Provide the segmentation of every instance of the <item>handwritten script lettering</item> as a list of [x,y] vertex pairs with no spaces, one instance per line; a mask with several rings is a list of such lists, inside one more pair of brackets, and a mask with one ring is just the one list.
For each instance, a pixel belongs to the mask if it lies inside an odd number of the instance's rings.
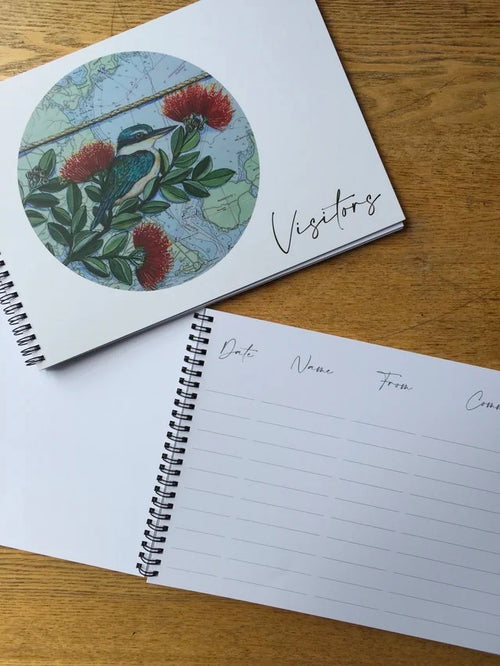
[[326,374],[330,375],[333,374],[333,370],[327,368],[320,365],[316,365],[312,363],[312,354],[307,359],[303,359],[300,355],[297,355],[292,362],[290,369],[293,370],[295,369],[299,374],[301,374],[307,371],[311,371],[320,374]]
[[283,230],[278,229],[279,225],[276,219],[276,214],[273,210],[271,217],[271,221],[274,238],[280,250],[286,255],[290,252],[294,236],[301,236],[305,233],[314,240],[319,239],[321,227],[334,221],[340,230],[344,230],[343,221],[364,208],[370,217],[376,212],[375,204],[382,194],[373,195],[368,193],[363,200],[357,200],[355,193],[344,197],[338,188],[334,204],[323,207],[320,215],[312,217],[305,216],[306,220],[300,221],[299,216],[299,211],[295,209],[291,222],[283,225]]
[[378,389],[380,391],[384,388],[390,388],[400,390],[413,390],[413,387],[407,386],[409,385],[401,381],[394,381],[393,377],[394,378],[402,378],[402,374],[391,372],[377,371],[377,373],[383,375],[383,379],[380,379],[380,385]]
[[465,406],[468,411],[472,411],[479,408],[492,409],[500,412],[500,403],[496,403],[492,401],[483,399],[484,397],[484,393],[482,390],[478,390],[471,396],[468,399]]
[[219,353],[218,358],[222,360],[232,357],[238,357],[242,362],[250,358],[254,358],[258,351],[252,344],[246,346],[238,346],[235,338],[231,338],[225,341]]

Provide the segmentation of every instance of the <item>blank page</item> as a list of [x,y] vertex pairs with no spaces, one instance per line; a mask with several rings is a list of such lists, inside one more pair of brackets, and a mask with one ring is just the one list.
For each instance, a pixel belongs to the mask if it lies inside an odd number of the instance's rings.
[[163,445],[171,409],[169,397],[177,382],[179,364],[192,320],[188,317],[129,339],[53,370],[26,368],[9,327],[2,316],[0,322],[0,544],[130,573],[134,573],[152,494],[155,475]]
[[155,582],[299,611],[500,653],[500,376],[498,372],[256,320],[210,311],[215,318],[160,574]]

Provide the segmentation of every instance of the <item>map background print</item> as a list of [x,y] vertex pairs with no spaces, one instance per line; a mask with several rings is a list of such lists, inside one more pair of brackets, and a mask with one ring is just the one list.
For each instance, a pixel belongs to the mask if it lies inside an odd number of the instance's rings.
[[[165,54],[146,52],[121,52],[93,60],[69,73],[50,89],[36,107],[25,129],[19,153],[18,176],[20,191],[27,217],[38,237],[51,253],[81,276],[105,286],[138,291],[171,287],[191,279],[210,269],[234,247],[250,220],[258,194],[259,162],[255,139],[245,114],[227,90],[209,74],[189,63]],[[163,180],[154,183],[136,199],[114,206],[109,230],[92,225],[104,187],[106,168],[101,169],[97,179],[73,183],[67,176],[73,172],[67,165],[87,168],[92,161],[101,166],[112,158],[120,132],[137,124],[145,124],[157,129],[170,126],[183,129],[158,138],[154,147],[164,152],[168,173]],[[188,122],[165,115],[164,100],[178,98],[177,107],[183,108],[202,93],[206,96],[198,104],[211,111],[206,91],[211,91],[212,107],[218,102],[224,110],[231,109],[230,122],[210,122],[194,114]],[[194,135],[199,131],[199,143]],[[94,153],[87,147],[94,145]]]

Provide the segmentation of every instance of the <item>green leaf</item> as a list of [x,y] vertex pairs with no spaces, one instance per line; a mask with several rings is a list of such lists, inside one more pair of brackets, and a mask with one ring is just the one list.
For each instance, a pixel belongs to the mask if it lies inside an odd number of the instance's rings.
[[162,174],[166,172],[168,170],[169,166],[169,159],[167,155],[164,150],[160,148],[159,150],[160,160],[160,170]]
[[53,247],[51,243],[46,243],[45,246],[49,251],[53,255],[55,256],[55,252]]
[[188,153],[184,155],[181,155],[175,159],[175,166],[179,168],[186,168],[191,166],[195,163],[199,156],[201,152],[197,151],[196,152]]
[[149,180],[144,189],[142,195],[144,201],[151,199],[157,193],[159,185],[158,179],[156,177]]
[[131,269],[128,263],[125,259],[121,258],[111,258],[109,261],[110,268],[113,275],[119,282],[124,283],[128,285],[132,285],[133,278]]
[[143,248],[138,248],[126,258],[131,262],[137,267],[142,267],[144,263],[145,259],[145,252]]
[[171,149],[173,158],[177,157],[183,147],[185,136],[184,129],[181,124],[172,132],[171,145]]
[[206,188],[198,182],[191,180],[186,180],[183,182],[183,186],[187,194],[192,196],[205,198],[210,196],[210,194]]
[[41,170],[44,171],[47,176],[50,176],[54,169],[56,164],[56,157],[54,149],[50,149],[44,153],[39,161],[38,165]]
[[101,253],[103,257],[110,257],[114,255],[119,255],[126,245],[127,245],[129,236],[126,231],[114,235],[106,241],[103,248]]
[[54,195],[47,193],[32,193],[27,196],[24,202],[26,206],[28,204],[38,208],[51,208],[59,203],[59,200]]
[[140,204],[140,200],[137,196],[124,201],[118,208],[117,215],[126,212],[135,212]]
[[170,185],[165,184],[160,186],[161,192],[165,198],[173,203],[179,203],[189,201],[189,197],[184,191],[177,187]]
[[102,245],[102,240],[98,236],[98,232],[87,231],[81,231],[75,234],[71,253],[74,260],[78,258],[86,257],[99,250]]
[[71,224],[72,232],[75,233],[83,230],[87,222],[87,211],[86,206],[82,205],[76,212],[73,217]]
[[184,153],[196,147],[200,141],[200,133],[198,130],[194,130],[186,136],[183,142],[182,148],[181,152]]
[[182,182],[186,178],[190,175],[192,169],[174,169],[162,179],[161,184],[177,184]]
[[60,207],[55,206],[51,210],[51,211],[56,221],[67,226],[71,226],[71,218],[67,211]]
[[40,185],[38,189],[43,192],[56,192],[61,191],[67,187],[68,183],[60,178],[56,177],[48,181],[47,183]]
[[92,273],[100,277],[109,277],[110,273],[109,269],[105,263],[105,262],[100,259],[93,257],[91,257],[83,260],[83,265]]
[[142,220],[142,215],[139,213],[122,213],[113,218],[111,225],[111,228],[120,230],[129,228],[137,223]]
[[67,200],[68,206],[70,213],[74,215],[80,207],[82,203],[82,196],[81,192],[79,188],[75,183],[71,183],[68,187],[67,194]]
[[32,226],[37,226],[45,222],[46,222],[46,217],[44,215],[37,211],[32,209],[27,209],[26,212],[28,218]]
[[162,201],[150,201],[143,203],[140,209],[143,214],[156,214],[162,212],[166,210],[170,207],[170,204]]
[[94,185],[90,185],[85,187],[85,191],[87,195],[93,202],[100,203],[100,202],[102,198],[102,193],[100,188]]
[[204,177],[199,179],[200,183],[208,188],[212,188],[220,186],[228,182],[235,173],[236,172],[230,169],[222,168],[213,171]]
[[193,180],[197,180],[205,176],[212,170],[213,166],[213,162],[211,156],[207,156],[201,160],[196,166],[193,170],[192,176]]
[[21,197],[21,199],[25,200],[24,199],[24,188],[21,182],[19,181],[18,180],[18,185]]
[[49,231],[49,232],[55,241],[63,245],[67,246],[71,245],[72,237],[69,231],[63,226],[55,223],[49,222],[47,226]]

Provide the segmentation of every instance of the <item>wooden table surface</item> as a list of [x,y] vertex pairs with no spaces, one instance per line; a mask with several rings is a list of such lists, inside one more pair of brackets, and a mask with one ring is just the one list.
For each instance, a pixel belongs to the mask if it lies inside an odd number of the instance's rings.
[[[498,244],[500,79],[498,67],[500,46],[498,0],[320,0],[319,4],[407,217],[406,230],[219,304],[220,309],[499,369]],[[0,664],[222,664],[449,665],[499,665],[500,659],[483,653],[353,625],[205,595],[151,586],[134,577],[0,548]],[[0,76],[5,78],[183,6],[184,0],[78,0],[74,2],[3,0],[0,22]]]

